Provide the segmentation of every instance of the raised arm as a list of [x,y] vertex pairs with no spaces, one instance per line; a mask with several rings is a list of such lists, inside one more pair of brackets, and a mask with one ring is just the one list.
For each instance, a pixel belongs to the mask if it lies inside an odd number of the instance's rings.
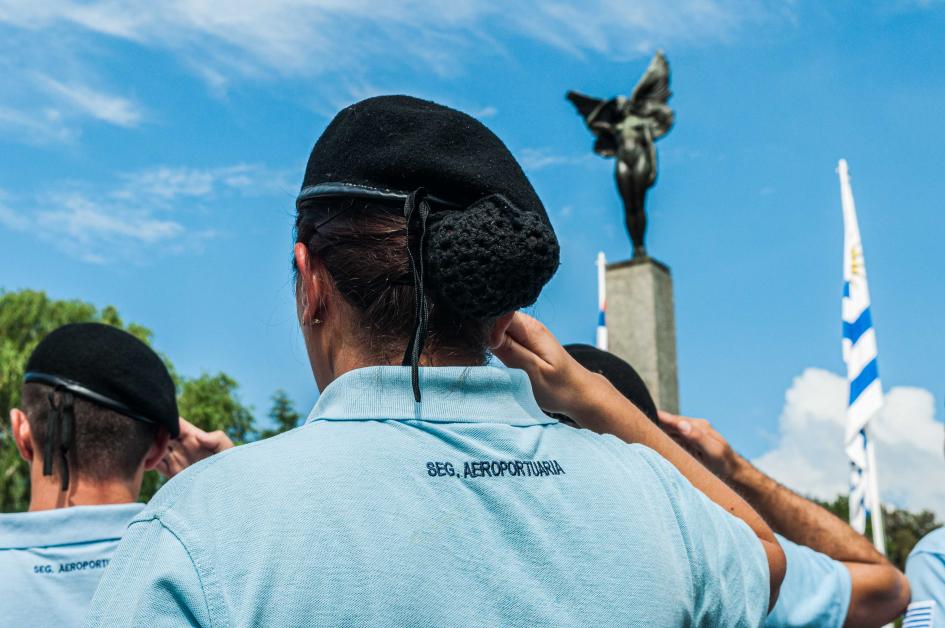
[[727,441],[705,420],[659,413],[667,430],[719,477],[747,500],[775,531],[794,543],[808,547],[844,564],[850,573],[852,588],[846,626],[882,626],[903,612],[909,600],[909,585],[904,575],[884,558],[866,538],[827,510],[795,493],[763,473],[731,448]]
[[180,433],[177,439],[171,441],[166,454],[157,467],[158,472],[167,478],[171,478],[185,469],[199,461],[235,446],[232,441],[223,431],[206,432],[180,416]]
[[719,506],[746,523],[760,540],[768,560],[771,587],[770,606],[774,606],[785,570],[784,554],[767,524],[739,495],[709,471],[657,427],[603,377],[587,370],[568,354],[544,325],[527,315],[516,313],[506,332],[494,342],[493,353],[508,366],[524,370],[528,375],[540,406],[547,411],[566,414],[582,426],[597,432],[611,434],[629,443],[639,443],[656,451],[675,467],[691,484]]

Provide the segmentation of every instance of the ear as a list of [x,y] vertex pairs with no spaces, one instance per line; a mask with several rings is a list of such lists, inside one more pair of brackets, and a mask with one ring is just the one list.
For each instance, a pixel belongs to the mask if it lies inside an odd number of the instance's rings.
[[11,426],[14,439],[20,455],[25,461],[31,463],[34,457],[34,453],[31,430],[26,414],[17,408],[13,408],[10,412]]
[[493,348],[499,346],[502,342],[504,336],[510,325],[515,314],[515,310],[499,316],[493,326],[489,336],[489,347]]
[[302,243],[295,243],[294,248],[294,257],[298,275],[296,290],[297,308],[300,324],[304,325],[317,317],[324,318],[324,311],[328,296],[325,283],[322,279],[324,267],[316,256],[312,256],[306,246]]
[[150,470],[156,468],[168,451],[170,437],[168,432],[164,427],[160,427],[154,441],[146,453],[144,460],[144,470]]

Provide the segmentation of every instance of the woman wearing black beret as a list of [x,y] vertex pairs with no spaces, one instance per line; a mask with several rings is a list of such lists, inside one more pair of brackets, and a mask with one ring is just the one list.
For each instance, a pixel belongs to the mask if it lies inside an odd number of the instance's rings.
[[[514,312],[533,303],[559,264],[558,242],[541,201],[506,146],[478,120],[452,109],[403,95],[368,99],[340,111],[314,145],[298,200],[293,254],[298,315],[320,398],[303,427],[268,440],[229,450],[187,470],[165,486],[130,530],[95,597],[89,625],[487,625],[759,626],[769,606],[769,573],[780,570],[770,531],[724,484],[696,485],[749,523],[735,518],[696,489],[676,468],[651,449],[563,425],[543,412],[536,401],[576,419],[615,419],[632,425],[631,431],[696,477],[701,473],[676,456],[673,443],[608,385],[577,365],[538,323]],[[504,360],[525,370],[487,366],[489,346]],[[609,413],[590,402],[600,398]]]

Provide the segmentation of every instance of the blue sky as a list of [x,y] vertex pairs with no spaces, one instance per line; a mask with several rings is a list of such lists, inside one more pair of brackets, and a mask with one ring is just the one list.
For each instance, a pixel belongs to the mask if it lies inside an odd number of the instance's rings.
[[[591,154],[591,137],[563,95],[568,88],[603,97],[630,90],[656,48],[664,48],[672,66],[676,127],[660,144],[661,177],[650,195],[649,250],[674,272],[682,409],[712,419],[740,450],[756,458],[781,447],[804,372],[841,372],[840,327],[842,231],[836,163],[843,156],[850,164],[870,279],[884,385],[922,394],[923,425],[941,431],[944,339],[938,328],[945,302],[942,288],[945,180],[940,173],[945,144],[945,4],[933,2],[746,2],[719,0],[557,3],[441,2],[319,2],[137,3],[66,1],[0,4],[0,287],[45,289],[52,296],[116,305],[125,317],[154,329],[157,345],[187,374],[224,370],[239,379],[243,399],[264,415],[272,391],[284,387],[303,410],[317,396],[295,320],[289,269],[293,201],[311,145],[337,109],[364,96],[404,92],[449,104],[478,116],[502,137],[519,159],[548,208],[562,244],[562,267],[532,311],[566,341],[592,342],[596,317],[595,253],[617,261],[630,253],[610,162]],[[943,473],[940,441],[934,470]]]

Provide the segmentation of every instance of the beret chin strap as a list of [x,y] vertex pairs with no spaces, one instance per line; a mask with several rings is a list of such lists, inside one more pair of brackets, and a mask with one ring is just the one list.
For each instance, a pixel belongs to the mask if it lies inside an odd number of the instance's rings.
[[[407,248],[415,292],[415,307],[413,331],[405,352],[401,366],[411,366],[411,379],[415,402],[422,402],[419,381],[419,364],[428,333],[429,308],[426,297],[424,260],[427,220],[431,212],[431,202],[452,210],[458,206],[429,195],[425,188],[420,187],[407,194],[339,183],[325,183],[303,188],[297,200],[297,207],[301,208],[305,202],[322,197],[351,197],[385,201],[404,199],[403,211],[408,235]],[[350,209],[350,205],[329,216],[314,226],[315,232]]]
[[74,397],[71,392],[61,387],[57,387],[49,392],[49,402],[52,414],[47,422],[48,429],[44,445],[43,476],[53,476],[53,464],[58,448],[61,464],[61,491],[67,490],[69,485],[69,478],[68,453],[73,443],[75,430]]
[[[408,195],[404,205],[404,213],[408,233],[407,250],[414,282],[415,300],[415,313],[413,333],[405,352],[402,365],[411,367],[411,379],[415,402],[421,402],[421,394],[419,382],[419,363],[428,332],[429,309],[425,293],[424,252],[427,221],[430,211],[430,207],[425,189],[420,187]],[[410,236],[413,232],[417,234],[412,243]]]

